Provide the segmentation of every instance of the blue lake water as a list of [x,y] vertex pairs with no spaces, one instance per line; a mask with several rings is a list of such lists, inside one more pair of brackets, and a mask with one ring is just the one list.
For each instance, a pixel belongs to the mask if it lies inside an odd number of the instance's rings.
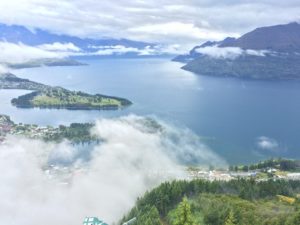
[[[133,113],[139,115],[153,115],[181,127],[187,127],[203,138],[206,144],[229,162],[233,163],[252,162],[272,156],[300,157],[300,82],[292,81],[256,81],[227,78],[218,78],[201,76],[179,69],[183,64],[172,62],[168,59],[104,59],[86,61],[90,66],[70,67],[47,67],[17,70],[13,72],[18,76],[51,85],[61,86],[74,90],[80,90],[91,93],[98,93],[118,96],[127,98],[135,103],[130,107],[122,110],[110,111],[79,111],[36,109],[17,109],[10,105],[10,98],[26,92],[18,90],[0,90],[1,109],[0,113],[10,115],[15,122],[32,123],[43,125],[51,125],[68,124],[72,122],[87,122],[103,117],[116,117]],[[263,142],[260,148],[257,143],[262,136],[267,137],[268,141]]]

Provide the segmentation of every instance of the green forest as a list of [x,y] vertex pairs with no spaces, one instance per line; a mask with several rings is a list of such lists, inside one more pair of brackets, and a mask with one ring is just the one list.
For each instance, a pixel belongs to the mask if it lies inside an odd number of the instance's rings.
[[143,197],[138,199],[135,206],[120,222],[120,224],[125,221],[136,216],[138,225],[272,225],[300,225],[300,202],[298,199],[300,191],[300,181],[284,180],[272,180],[261,182],[249,179],[239,179],[228,181],[214,181],[212,182],[203,180],[181,181],[166,182],[151,191],[147,192]]

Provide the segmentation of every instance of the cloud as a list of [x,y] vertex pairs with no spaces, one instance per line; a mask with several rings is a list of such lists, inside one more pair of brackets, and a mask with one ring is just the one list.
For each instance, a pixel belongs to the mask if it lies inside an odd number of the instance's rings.
[[9,71],[9,70],[5,65],[1,65],[0,63],[0,75],[3,74],[10,72]]
[[20,43],[0,42],[0,73],[8,72],[7,65],[31,62],[34,61],[44,59],[58,59],[67,58],[71,56],[94,56],[123,55],[129,53],[134,53],[141,56],[156,55],[173,54],[177,54],[182,53],[177,45],[164,45],[146,46],[145,48],[141,48],[127,47],[122,45],[104,46],[89,46],[90,51],[84,51],[72,43],[61,43],[57,42],[35,46],[31,46]]
[[107,0],[103,0],[100,2],[96,0],[75,0],[71,1],[67,0],[56,1],[48,0],[12,0],[8,1],[1,1],[0,6],[0,22],[8,24],[15,24],[24,25],[34,30],[34,28],[42,28],[56,33],[95,38],[103,37],[126,38],[164,44],[180,44],[183,48],[188,48],[207,40],[219,40],[229,36],[236,36],[260,26],[272,25],[294,21],[299,21],[300,4],[298,0],[275,1],[269,0],[248,0],[244,1],[238,0],[223,1],[211,0],[188,1],[178,0],[149,0],[145,1],[137,0],[130,1],[126,0],[113,1]]
[[98,50],[94,52],[90,52],[82,53],[84,55],[101,55],[99,56],[108,55],[122,55],[128,53],[136,53],[137,55],[144,56],[153,55],[174,54],[179,54],[184,52],[180,50],[180,46],[175,44],[173,45],[161,45],[147,46],[143,48],[141,48],[127,47],[122,45],[106,46],[89,46],[90,49],[98,49]]
[[210,46],[206,46],[208,47],[200,48],[196,49],[196,52],[215,58],[223,58],[234,59],[242,55],[249,55],[260,56],[264,56],[268,53],[270,53],[269,51],[265,50],[254,50],[250,49],[244,50],[238,47],[226,47]]
[[73,44],[74,43],[63,43],[55,42],[51,44],[47,44],[39,45],[38,48],[48,51],[52,51],[65,52],[72,51],[77,52],[81,51],[81,49]]
[[131,47],[126,47],[122,45],[117,45],[113,46],[92,46],[95,48],[100,49],[95,52],[89,54],[94,55],[112,55],[116,54],[117,55],[121,55],[123,54],[132,52],[133,53],[138,53],[141,51],[137,48]]
[[257,139],[257,146],[262,149],[264,150],[268,150],[272,151],[276,150],[279,146],[279,143],[274,139],[268,137],[262,136]]
[[34,47],[19,43],[18,44],[6,42],[0,42],[0,63],[23,63],[28,62],[34,60],[46,58],[62,58],[68,56],[66,55],[68,54],[49,51],[47,51],[38,47]]
[[[141,195],[147,190],[166,180],[186,176],[179,161],[197,161],[206,164],[224,162],[203,145],[199,141],[190,131],[182,131],[166,124],[142,117],[130,116],[113,119],[100,119],[92,132],[104,140],[100,144],[95,146],[91,153],[91,159],[87,161],[81,158],[75,158],[79,150],[66,142],[59,144],[52,144],[43,142],[11,137],[4,144],[0,145],[0,170],[2,171],[0,191],[0,219],[3,224],[43,225],[64,224],[80,224],[85,216],[97,216],[109,223],[115,222],[123,216],[134,204],[137,197]],[[182,140],[177,140],[177,135],[181,135]]]
[[[156,36],[155,40],[156,39],[165,39],[168,37],[176,36],[180,40],[201,40],[205,39],[214,40],[219,40],[229,35],[220,32],[216,32],[205,28],[199,28],[192,23],[172,22],[167,23],[157,24],[147,24],[140,27],[134,27],[129,29],[129,31],[142,39],[147,35]],[[238,36],[235,34],[230,34],[230,36]]]

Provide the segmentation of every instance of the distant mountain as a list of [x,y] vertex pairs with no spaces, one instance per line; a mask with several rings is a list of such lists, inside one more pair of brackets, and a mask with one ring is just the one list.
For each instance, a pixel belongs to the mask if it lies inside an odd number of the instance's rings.
[[207,42],[199,46],[194,47],[188,54],[175,57],[173,60],[187,63],[183,69],[204,75],[219,76],[228,76],[259,79],[289,79],[300,78],[300,24],[296,23],[288,23],[290,24],[258,28],[250,32],[245,34],[239,38],[227,38],[218,42]]
[[78,47],[84,50],[91,50],[91,46],[108,46],[121,45],[127,47],[143,48],[152,44],[148,43],[128,40],[129,39],[114,39],[106,38],[98,39],[80,38],[72,36],[54,34],[44,30],[36,29],[32,31],[23,26],[14,25],[10,25],[0,24],[0,40],[15,43],[23,42],[22,43],[27,45],[34,46],[45,44],[49,44],[57,42],[64,43],[72,43]]
[[279,52],[300,52],[300,24],[295,22],[284,25],[280,25],[265,27],[258,28],[250,32],[245,34],[237,39],[232,38],[230,41],[224,41],[219,44],[219,47],[239,47],[243,49],[250,49],[259,50],[263,49],[268,50]]
[[[110,53],[98,54],[97,56],[103,56],[107,57],[112,56],[134,57],[135,56],[140,55],[138,50],[142,50],[146,48],[153,47],[154,44],[144,42],[134,41],[126,39],[119,39],[105,38],[97,39],[85,38],[81,38],[73,36],[65,35],[54,34],[44,30],[38,29],[30,30],[23,26],[15,25],[8,25],[0,23],[0,41],[8,42],[13,43],[22,43],[26,45],[33,46],[38,46],[47,44],[50,45],[56,43],[67,44],[72,43],[77,49],[77,47],[83,52],[88,53],[95,53],[100,50],[105,50],[109,49],[116,52],[119,50],[113,47],[121,48],[121,54],[108,54]],[[97,55],[89,54],[89,57],[96,56]],[[129,48],[128,52],[124,50],[124,48]],[[87,55],[82,54],[83,57]],[[130,49],[134,49],[131,52]]]

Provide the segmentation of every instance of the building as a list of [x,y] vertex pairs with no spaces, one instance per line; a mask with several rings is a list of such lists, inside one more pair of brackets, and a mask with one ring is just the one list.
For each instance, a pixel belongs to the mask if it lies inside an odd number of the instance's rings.
[[100,220],[96,217],[86,217],[84,220],[83,225],[109,225],[104,222]]

